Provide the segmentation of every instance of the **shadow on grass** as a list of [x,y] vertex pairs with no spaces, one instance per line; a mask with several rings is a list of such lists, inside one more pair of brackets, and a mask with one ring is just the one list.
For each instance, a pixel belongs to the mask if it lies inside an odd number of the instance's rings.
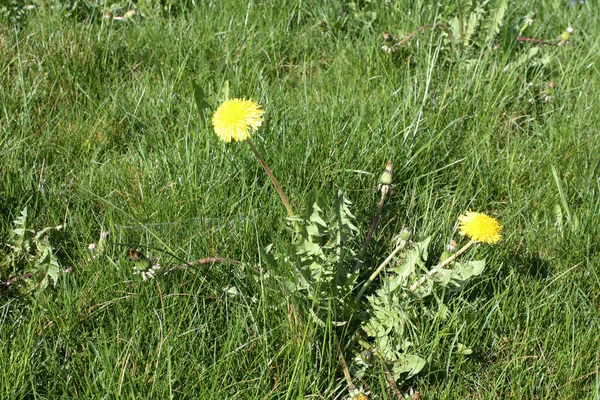
[[514,266],[516,271],[521,275],[525,275],[532,278],[542,280],[548,277],[551,268],[549,262],[541,258],[539,255],[527,251],[525,252],[521,252],[509,254],[505,264]]

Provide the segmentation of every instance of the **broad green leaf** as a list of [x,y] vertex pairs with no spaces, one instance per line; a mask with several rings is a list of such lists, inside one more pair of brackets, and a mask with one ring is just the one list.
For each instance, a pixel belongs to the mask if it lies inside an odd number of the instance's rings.
[[468,280],[474,276],[477,276],[481,274],[485,268],[485,259],[481,260],[476,260],[470,261],[465,264],[458,264],[458,270],[460,273],[460,278],[465,281]]
[[456,274],[452,270],[448,269],[440,268],[435,268],[436,273],[437,274],[433,275],[433,280],[438,283],[445,287],[452,281]]
[[422,370],[426,363],[424,359],[416,355],[412,354],[402,354],[398,359],[392,363],[393,365],[392,369],[395,380],[400,380],[402,374],[408,373],[406,380],[413,376],[417,374]]

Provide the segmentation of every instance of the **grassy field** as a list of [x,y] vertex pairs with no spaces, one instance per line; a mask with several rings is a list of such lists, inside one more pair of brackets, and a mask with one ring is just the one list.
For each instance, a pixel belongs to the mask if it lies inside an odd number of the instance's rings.
[[[265,122],[252,138],[298,210],[311,190],[330,198],[340,188],[349,198],[363,236],[377,207],[376,179],[389,159],[394,163],[394,194],[387,203],[365,260],[364,271],[372,270],[394,249],[390,239],[404,227],[410,227],[417,239],[433,236],[432,253],[440,254],[455,235],[457,217],[469,209],[494,215],[503,226],[502,242],[475,250],[488,261],[485,272],[448,301],[449,317],[442,323],[423,318],[414,351],[428,362],[419,375],[398,382],[400,392],[418,391],[424,399],[600,399],[600,235],[600,111],[600,11],[593,0],[574,7],[570,1],[511,1],[496,43],[485,43],[485,29],[453,51],[443,29],[423,29],[393,55],[380,51],[384,29],[401,38],[423,25],[469,12],[453,2],[435,6],[425,1],[335,3],[297,0],[240,2],[229,0],[179,8],[172,13],[138,14],[126,21],[102,18],[99,10],[71,16],[49,8],[29,10],[16,24],[6,21],[0,28],[0,239],[3,243],[21,210],[27,206],[29,225],[36,229],[62,224],[65,228],[48,233],[65,273],[49,289],[17,297],[0,290],[0,399],[90,398],[293,399],[345,398],[347,391],[332,330],[324,330],[307,315],[296,313],[274,278],[292,271],[269,271],[261,261],[260,249],[272,243],[277,247],[290,241],[285,209],[247,145],[222,143],[199,115],[190,83],[196,80],[204,89],[213,108],[221,102],[226,85],[231,97],[252,98],[265,108]],[[170,266],[210,256],[240,260],[244,265],[212,264],[188,268],[145,282],[134,273],[126,249],[136,247]],[[527,36],[553,42],[570,24],[575,29],[569,45],[557,46],[515,41],[526,14],[537,11]],[[353,383],[371,391],[371,398],[395,398],[380,367]],[[108,254],[91,260],[87,248],[105,229],[111,232]],[[463,356],[454,351],[457,341],[474,351]]]

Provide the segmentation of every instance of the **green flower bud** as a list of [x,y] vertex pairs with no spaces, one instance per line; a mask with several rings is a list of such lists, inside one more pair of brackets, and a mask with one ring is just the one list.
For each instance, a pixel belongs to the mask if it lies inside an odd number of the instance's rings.
[[391,161],[387,161],[386,168],[382,174],[379,179],[379,184],[384,185],[390,185],[392,182],[392,165]]
[[384,31],[383,36],[384,42],[386,46],[393,46],[394,44],[394,39],[392,35],[387,31]]
[[411,238],[412,234],[412,230],[409,228],[403,228],[399,235],[402,240],[408,240]]

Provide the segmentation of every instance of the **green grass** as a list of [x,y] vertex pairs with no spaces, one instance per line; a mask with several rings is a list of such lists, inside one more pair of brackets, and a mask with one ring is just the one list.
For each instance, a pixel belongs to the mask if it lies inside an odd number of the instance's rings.
[[[394,6],[365,4],[365,10],[378,12],[370,25],[363,15],[343,14],[344,6],[312,1],[250,2],[225,1],[189,7],[175,15],[129,21],[85,20],[32,10],[18,27],[0,27],[0,238],[4,238],[21,209],[28,206],[31,224],[37,228],[65,223],[65,230],[51,235],[63,265],[75,270],[61,277],[56,287],[26,299],[0,298],[0,398],[282,398],[340,398],[347,395],[331,331],[324,332],[309,316],[297,315],[271,277],[224,265],[180,271],[148,283],[133,275],[125,249],[137,246],[169,265],[180,263],[157,249],[165,249],[184,260],[218,256],[240,260],[260,270],[259,248],[289,241],[283,206],[247,145],[223,145],[198,115],[189,81],[201,83],[216,107],[226,80],[232,96],[252,98],[265,107],[265,122],[253,139],[298,211],[310,189],[330,196],[340,187],[350,197],[360,230],[367,230],[378,202],[374,182],[389,158],[394,164],[395,194],[386,205],[364,268],[375,268],[393,247],[388,239],[407,225],[419,239],[432,234],[438,254],[454,235],[457,216],[469,209],[494,214],[504,227],[502,243],[478,251],[488,259],[486,272],[450,301],[450,319],[436,324],[423,316],[423,335],[414,351],[428,360],[425,371],[401,385],[401,390],[417,389],[425,399],[494,399],[599,398],[600,204],[600,114],[597,107],[600,84],[600,12],[590,1],[577,12],[568,1],[512,2],[506,24],[516,26],[531,9],[537,10],[537,38],[556,38],[570,23],[576,29],[571,46],[541,48],[551,59],[546,67],[502,71],[515,54],[477,49],[471,65],[442,46],[438,31],[424,30],[395,61],[379,50],[383,29],[405,34],[437,18],[452,16],[455,2],[439,10],[425,2],[400,1]],[[110,230],[112,241],[109,256],[87,262],[86,244],[97,241],[101,228]],[[541,86],[552,80],[556,86],[551,103],[533,105],[529,101],[535,91],[522,83],[521,78]],[[381,398],[393,398],[379,370],[361,382]],[[474,349],[470,357],[453,354],[456,341]],[[555,205],[572,214],[558,230]],[[241,287],[241,296],[226,295],[224,287]],[[551,167],[555,167],[563,189],[562,197]]]

